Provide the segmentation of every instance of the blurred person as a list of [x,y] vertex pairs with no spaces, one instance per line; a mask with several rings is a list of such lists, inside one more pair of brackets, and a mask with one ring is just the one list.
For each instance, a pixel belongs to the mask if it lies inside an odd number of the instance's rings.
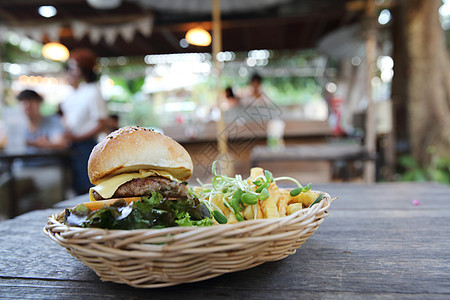
[[57,108],[56,115],[61,116],[59,117],[63,117],[63,112],[61,107],[61,103],[59,103]]
[[112,114],[111,116],[110,114],[107,120],[107,128],[109,133],[114,131],[118,129],[119,129],[119,116],[116,114]]
[[250,80],[249,86],[244,89],[241,93],[240,97],[241,99],[242,105],[246,106],[251,105],[259,105],[268,104],[272,101],[263,90],[262,87],[263,78],[259,74],[254,73]]
[[240,105],[240,100],[235,94],[232,88],[230,86],[225,89],[225,95],[227,102],[226,109],[231,109]]
[[[16,160],[13,165],[16,188],[16,196],[20,198],[18,205],[19,213],[35,209],[47,208],[59,201],[62,201],[63,189],[61,182],[63,175],[63,169],[61,166],[61,160],[56,157],[44,157],[29,158],[22,160]],[[43,97],[33,90],[23,90],[16,96],[24,115],[24,125],[17,129],[16,134],[24,135],[26,144],[26,153],[35,153],[41,150],[61,150],[66,148],[68,144],[65,138],[63,125],[60,117],[56,115],[52,116],[43,116],[40,111],[41,104],[43,103]],[[6,183],[0,186],[0,201],[5,201],[9,196],[9,187]],[[6,203],[0,203],[1,207],[5,207]],[[17,119],[18,116],[11,116]]]
[[109,115],[105,122],[104,130],[98,135],[98,142],[102,141],[108,134],[118,129],[119,129],[119,116],[116,114],[113,114]]
[[227,124],[235,120],[240,114],[241,108],[242,110],[240,99],[234,92],[231,86],[229,86],[225,89],[224,94],[225,98],[221,105],[222,112],[222,116]]
[[27,118],[28,127],[27,125],[26,139],[27,149],[28,150],[34,151],[38,149],[65,149],[68,145],[64,133],[64,128],[62,123],[60,117],[56,115],[52,116],[43,116],[40,112],[40,108],[43,101],[43,97],[33,90],[24,90],[18,94],[17,98]]
[[67,70],[68,80],[74,89],[73,93],[62,103],[61,107],[65,122],[66,128],[66,137],[71,143],[71,150],[73,151],[72,168],[72,179],[74,192],[79,195],[88,192],[91,185],[87,172],[87,163],[92,148],[96,145],[98,136],[104,129],[107,116],[107,109],[98,84],[98,76],[95,70],[97,57],[90,49],[77,49],[71,52]]

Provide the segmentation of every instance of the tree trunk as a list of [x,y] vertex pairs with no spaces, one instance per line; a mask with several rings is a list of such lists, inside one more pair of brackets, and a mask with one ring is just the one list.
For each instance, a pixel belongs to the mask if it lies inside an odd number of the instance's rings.
[[444,32],[440,24],[438,10],[443,1],[437,0],[404,0],[400,2],[403,7],[405,14],[407,59],[409,67],[405,80],[407,81],[407,122],[409,140],[412,154],[423,167],[429,163],[430,151],[442,157],[450,157],[450,98],[449,89],[450,67],[448,54],[446,50]]
[[408,150],[409,139],[408,122],[408,75],[409,71],[408,64],[409,60],[406,42],[407,40],[407,30],[405,18],[405,5],[398,5],[391,9],[393,17],[392,30],[394,71],[391,94],[393,106],[393,133],[396,146],[394,151],[396,151],[390,155],[395,156],[405,155]]

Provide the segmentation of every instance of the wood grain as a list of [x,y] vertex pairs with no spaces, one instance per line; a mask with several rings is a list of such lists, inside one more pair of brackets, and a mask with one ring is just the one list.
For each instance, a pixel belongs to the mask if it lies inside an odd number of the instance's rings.
[[[45,299],[100,297],[105,299],[122,297],[168,299],[182,298],[187,299],[276,299],[319,298],[328,299],[343,298],[347,299],[386,298],[448,298],[450,294],[450,187],[429,183],[419,184],[407,183],[373,185],[339,184],[317,185],[312,188],[328,191],[332,196],[339,196],[330,210],[330,215],[312,237],[293,255],[279,262],[266,263],[253,269],[225,275],[207,281],[154,290],[137,289],[115,283],[102,283],[95,273],[72,257],[62,248],[49,240],[42,232],[46,217],[62,208],[31,212],[0,224],[0,298]],[[416,206],[411,203],[416,198],[422,205]]]

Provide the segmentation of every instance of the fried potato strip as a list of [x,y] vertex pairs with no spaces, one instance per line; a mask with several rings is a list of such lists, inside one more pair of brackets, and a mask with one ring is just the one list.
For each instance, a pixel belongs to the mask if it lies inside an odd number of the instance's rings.
[[305,192],[303,192],[300,194],[294,197],[288,196],[291,198],[290,202],[298,203],[302,203],[307,207],[312,204],[319,195],[320,194],[315,192],[309,191]]
[[290,204],[287,208],[287,215],[291,215],[292,214],[299,210],[302,210],[303,208],[303,204],[301,203],[294,203]]
[[[262,212],[264,218],[278,218],[281,216],[278,210],[277,204],[279,200],[282,196],[275,182],[272,182],[268,189],[269,193],[269,198],[264,201],[258,201],[258,206],[262,207],[261,208]],[[255,181],[258,177],[263,176],[264,178],[264,172],[262,168],[255,167],[251,169],[250,176],[251,181]]]
[[229,208],[225,206],[225,205],[223,202],[223,195],[221,194],[216,194],[212,197],[211,202],[219,208],[221,208],[220,209],[224,215],[225,216],[226,216],[231,212]]
[[[310,206],[319,195],[318,193],[310,191],[303,192],[296,196],[291,196],[289,189],[281,189],[277,186],[276,182],[272,182],[267,188],[268,193],[268,198],[265,200],[258,200],[257,205],[251,205],[240,203],[244,209],[237,212],[239,215],[237,219],[233,211],[224,204],[224,200],[230,203],[231,199],[224,199],[224,194],[215,194],[210,200],[213,204],[213,209],[219,209],[227,219],[229,224],[235,223],[239,222],[238,219],[242,220],[241,215],[246,220],[250,220],[255,219],[255,213],[257,219],[266,218],[277,218],[292,214],[309,206]],[[266,175],[263,169],[259,167],[255,167],[250,170],[250,176],[247,180],[248,184],[252,185],[255,181],[260,180],[266,182]],[[254,190],[256,191],[258,187],[255,185]]]

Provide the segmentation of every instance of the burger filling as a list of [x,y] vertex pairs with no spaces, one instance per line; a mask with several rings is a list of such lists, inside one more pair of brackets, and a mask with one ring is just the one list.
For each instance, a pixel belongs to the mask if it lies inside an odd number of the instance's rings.
[[71,209],[66,209],[63,217],[65,225],[72,226],[77,226],[87,228],[91,227],[95,228],[116,229],[128,230],[137,229],[153,229],[170,227],[175,226],[210,226],[214,224],[209,208],[203,203],[195,197],[189,198],[180,198],[174,199],[164,198],[160,192],[151,192],[151,196],[143,196],[129,203],[124,199],[119,199],[107,204],[100,208],[94,209],[88,208],[85,204],[81,204]]
[[[179,182],[173,181],[167,178],[158,176],[150,176],[152,177],[140,178],[136,178],[131,180],[119,186],[111,198],[135,197],[142,196],[151,196],[153,192],[157,192],[161,194],[164,198],[181,198],[188,197],[188,190],[185,184]],[[105,200],[97,191],[93,190],[92,193],[94,200]]]

